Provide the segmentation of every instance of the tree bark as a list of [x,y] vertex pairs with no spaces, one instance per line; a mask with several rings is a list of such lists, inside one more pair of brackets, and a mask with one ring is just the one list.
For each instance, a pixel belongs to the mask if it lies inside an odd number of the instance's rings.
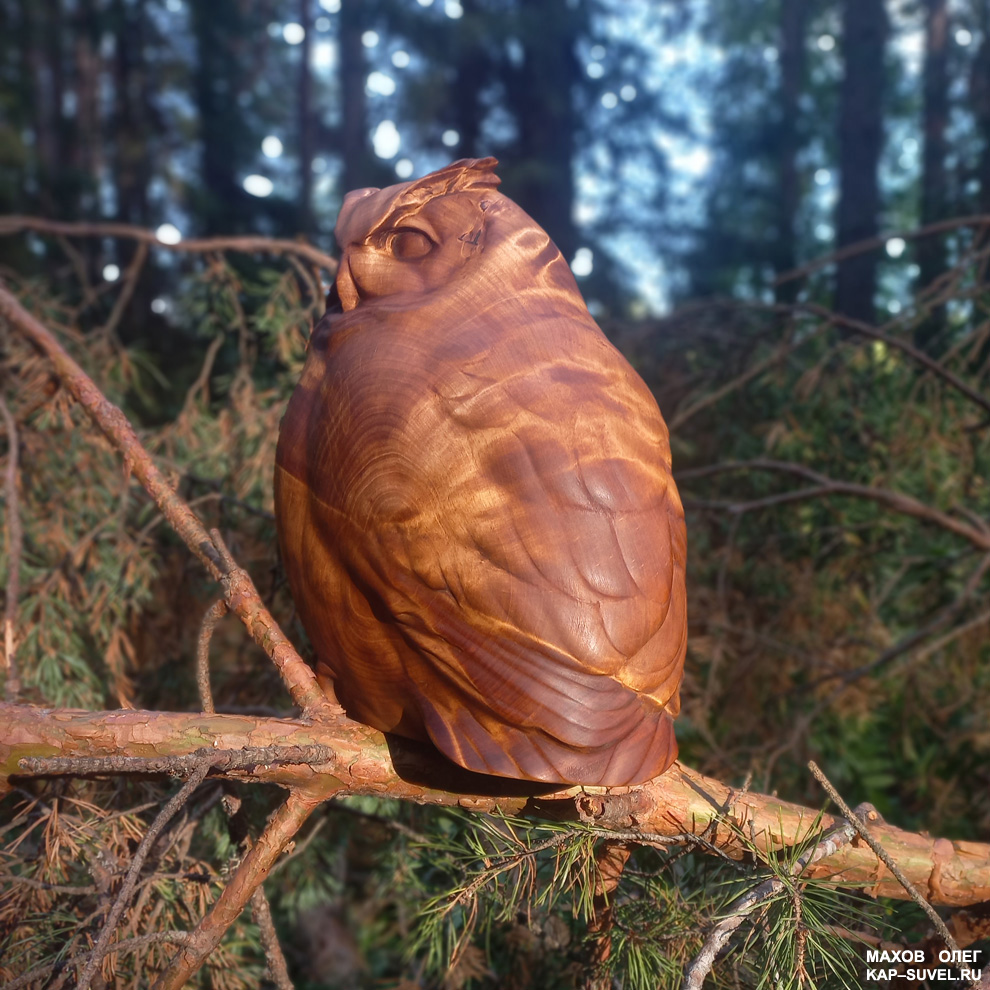
[[980,10],[980,16],[982,40],[971,67],[969,90],[970,101],[976,120],[980,141],[980,153],[978,167],[979,188],[977,210],[980,214],[990,214],[990,0],[983,0]]
[[365,27],[365,18],[362,10],[363,0],[342,0],[339,22],[339,71],[341,110],[340,152],[343,160],[342,181],[342,193],[372,184],[371,175],[378,173],[369,142],[369,127],[365,87],[367,68],[362,37]]
[[[948,17],[947,0],[925,0],[926,18],[926,48],[924,74],[923,124],[924,144],[921,183],[921,225],[926,226],[948,217],[946,161],[947,151],[946,129],[948,120]],[[919,288],[930,286],[946,269],[946,250],[944,234],[933,234],[918,241]],[[943,325],[944,307],[939,307],[916,327],[914,336],[917,347],[928,349]]]
[[[553,792],[546,785],[473,774],[450,763],[430,747],[380,733],[343,717],[326,722],[190,713],[167,713],[129,710],[101,712],[46,709],[0,704],[0,788],[9,786],[8,777],[44,775],[19,765],[28,758],[134,756],[165,758],[269,746],[324,746],[335,753],[332,765],[319,766],[266,763],[225,772],[226,778],[278,784],[317,796],[338,788],[337,793],[386,796],[426,804],[454,806],[481,813],[501,812],[551,820],[590,823],[634,842],[638,836],[701,836],[731,858],[774,854],[840,821],[828,815],[769,796],[733,789],[678,762],[665,774],[640,786],[616,788],[570,788]],[[870,829],[915,886],[935,905],[968,905],[990,900],[990,845],[908,833],[891,825],[879,824]],[[858,840],[810,867],[806,876],[862,887],[867,894],[905,899],[906,893],[869,848]]]
[[578,122],[573,93],[579,74],[575,48],[578,31],[578,14],[566,0],[547,0],[540,4],[527,5],[520,13],[524,54],[522,64],[507,76],[507,93],[511,111],[517,123],[521,156],[530,161],[527,170],[506,184],[506,192],[545,229],[569,262],[578,248],[578,236],[572,213],[575,194],[573,168]]
[[298,148],[299,208],[298,229],[304,233],[310,233],[312,229],[312,180],[313,142],[312,78],[310,62],[313,30],[311,0],[300,0],[300,23],[305,31],[300,53],[298,109],[298,126],[299,144]]
[[458,27],[460,31],[454,79],[450,97],[453,110],[455,127],[459,136],[457,151],[460,157],[479,157],[481,153],[481,124],[484,114],[481,102],[481,93],[488,81],[491,66],[489,56],[482,40],[486,34],[483,26],[491,15],[478,7],[477,0],[462,0],[464,15]]
[[[805,37],[808,13],[807,0],[781,0],[780,43],[780,65],[781,69],[779,151],[780,194],[778,201],[778,212],[775,269],[778,276],[796,267],[795,218],[800,201],[800,188],[797,164],[797,153],[799,148],[798,107],[805,71]],[[796,299],[799,285],[795,280],[779,284],[776,288],[776,302],[791,303]]]
[[[837,213],[837,244],[839,248],[874,237],[877,233],[880,202],[878,167],[883,138],[884,59],[888,22],[883,0],[843,0],[843,40],[845,71],[841,87],[839,132],[841,187]],[[868,322],[874,320],[874,296],[876,287],[877,251],[868,251],[846,259],[839,263],[835,307],[843,315]]]

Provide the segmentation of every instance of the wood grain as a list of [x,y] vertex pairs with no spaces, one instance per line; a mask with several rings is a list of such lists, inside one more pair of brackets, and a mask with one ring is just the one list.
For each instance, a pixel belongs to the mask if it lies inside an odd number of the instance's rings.
[[281,547],[299,613],[318,654],[320,676],[353,718],[388,732],[433,742],[449,759],[472,771],[554,783],[625,784],[651,779],[677,757],[673,731],[686,642],[684,513],[671,477],[668,433],[651,392],[592,320],[561,253],[531,218],[495,189],[494,159],[464,160],[415,182],[349,194],[336,227],[343,253],[335,286],[339,302],[316,328],[301,381],[283,418],[274,491]]

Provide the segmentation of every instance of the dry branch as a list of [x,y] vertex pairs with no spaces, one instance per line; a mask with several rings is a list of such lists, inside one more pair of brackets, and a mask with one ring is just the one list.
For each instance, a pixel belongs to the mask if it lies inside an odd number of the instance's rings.
[[224,550],[207,531],[185,501],[180,498],[156,465],[121,410],[107,399],[92,380],[66,352],[51,333],[21,305],[11,293],[0,285],[0,315],[11,323],[50,359],[62,383],[82,406],[114,446],[120,450],[128,466],[152,497],[171,526],[212,575],[223,585],[229,609],[239,616],[255,640],[275,663],[294,701],[309,714],[333,717],[337,712],[320,688],[310,667],[303,661],[264,605],[247,572],[232,565]]
[[735,513],[742,513],[793,500],[822,497],[829,495],[847,496],[874,501],[896,512],[931,523],[962,537],[981,550],[990,551],[990,527],[971,525],[903,493],[874,486],[846,482],[831,478],[802,464],[759,458],[748,461],[730,461],[682,471],[677,474],[678,481],[703,477],[722,472],[755,470],[789,474],[812,481],[814,486],[746,502],[695,500],[691,504],[707,508],[720,508]]
[[[860,809],[851,809],[814,761],[810,761],[808,766],[812,773],[846,817],[847,822],[865,841],[901,884],[907,893],[925,912],[949,949],[958,950],[958,946],[945,924],[927,900],[908,878],[902,874],[896,862],[888,856],[882,846],[874,839],[871,831],[866,825],[869,816],[862,814]],[[873,818],[879,817],[873,808]]]
[[847,259],[856,255],[884,247],[889,240],[897,238],[907,241],[921,239],[925,237],[961,228],[970,227],[978,228],[990,226],[990,215],[977,215],[946,219],[915,229],[886,232],[875,237],[861,240],[830,253],[816,258],[804,265],[781,274],[774,280],[774,286],[779,286],[793,280],[804,277],[830,265]]
[[202,761],[183,786],[163,807],[146,833],[134,854],[126,876],[117,894],[112,907],[105,920],[98,940],[77,981],[77,990],[89,990],[90,984],[108,949],[119,922],[127,908],[137,885],[142,867],[157,837],[175,814],[179,811],[206,776],[210,765]]
[[[204,748],[235,750],[247,747],[324,746],[337,756],[333,767],[261,765],[226,772],[227,778],[282,784],[318,802],[334,787],[339,794],[370,794],[484,812],[502,812],[563,821],[579,821],[626,833],[677,836],[704,834],[713,847],[738,860],[750,855],[753,845],[766,856],[805,840],[814,829],[819,812],[764,795],[738,791],[679,763],[662,777],[632,788],[577,788],[541,793],[538,785],[471,774],[445,762],[426,747],[398,739],[387,740],[377,731],[342,718],[333,723],[147,711],[88,712],[5,705],[0,706],[0,775],[30,775],[19,762],[30,757],[182,756]],[[930,903],[961,906],[990,900],[990,844],[928,837],[883,824],[870,831]],[[863,888],[870,895],[906,898],[902,887],[864,842],[858,840],[807,868],[805,876]],[[819,824],[826,829],[841,820],[825,814]]]
[[265,253],[274,255],[303,258],[330,273],[336,273],[337,260],[304,241],[248,236],[234,236],[181,240],[176,243],[167,243],[159,239],[153,231],[133,225],[117,223],[79,223],[55,221],[39,217],[16,215],[0,216],[0,237],[26,231],[65,237],[111,237],[135,241],[175,253],[201,253],[230,250],[245,253]]
[[837,314],[820,305],[809,303],[803,303],[784,308],[783,312],[805,312],[824,320],[828,320],[837,325],[902,352],[926,369],[942,379],[985,411],[990,413],[990,398],[970,386],[941,363],[907,341],[884,332],[868,323]]

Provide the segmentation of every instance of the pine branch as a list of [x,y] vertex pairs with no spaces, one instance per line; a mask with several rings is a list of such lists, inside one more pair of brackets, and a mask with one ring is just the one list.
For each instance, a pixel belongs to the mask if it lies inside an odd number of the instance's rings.
[[[496,811],[550,820],[580,822],[656,843],[658,836],[704,836],[707,841],[696,847],[742,860],[755,849],[767,857],[803,841],[819,827],[826,828],[843,820],[769,796],[733,789],[680,763],[658,779],[630,788],[571,788],[551,793],[536,783],[475,775],[451,764],[429,747],[383,734],[345,718],[331,724],[240,716],[138,711],[86,712],[0,704],[0,784],[6,776],[35,776],[53,773],[21,761],[33,758],[155,756],[177,758],[210,749],[229,751],[297,746],[303,754],[333,752],[334,764],[247,763],[218,772],[231,779],[284,785],[316,798],[337,787],[336,794],[367,794],[488,813]],[[870,831],[904,873],[932,904],[960,906],[990,900],[990,844],[935,838],[880,824]],[[854,843],[808,866],[804,876],[865,889],[870,895],[905,899],[905,890],[868,847]]]

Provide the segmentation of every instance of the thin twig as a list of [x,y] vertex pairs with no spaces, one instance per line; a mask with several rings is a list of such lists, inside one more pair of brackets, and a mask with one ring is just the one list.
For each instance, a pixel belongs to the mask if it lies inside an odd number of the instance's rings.
[[182,947],[156,981],[152,990],[179,990],[219,943],[225,933],[237,918],[252,895],[268,874],[281,852],[320,802],[333,794],[332,788],[329,784],[327,790],[321,795],[305,794],[293,789],[286,801],[276,813],[257,842],[248,852],[234,875],[208,913],[198,924],[191,944]]
[[[968,579],[962,591],[957,598],[939,611],[931,621],[879,655],[873,660],[854,669],[822,678],[808,687],[814,687],[834,677],[840,677],[844,687],[888,664],[903,653],[908,652],[933,633],[949,623],[965,606],[975,593],[990,566],[990,554],[986,554]],[[927,655],[939,649],[967,630],[990,620],[990,612],[985,611],[974,619],[953,630],[925,648],[922,655]]]
[[135,889],[141,869],[154,843],[171,818],[175,815],[205,778],[211,766],[204,759],[192,773],[187,781],[165,805],[152,823],[135,852],[129,869],[106,920],[93,951],[78,980],[76,990],[88,990],[91,981],[103,959],[122,915],[129,903]]
[[[125,939],[110,946],[106,954],[120,955],[157,944],[184,944],[192,939],[191,933],[182,931],[162,931]],[[75,965],[91,958],[96,950],[92,950],[72,957],[67,960],[58,960],[38,966],[17,978],[3,985],[2,990],[19,990],[33,983],[49,979],[55,970],[61,967],[65,973]]]
[[949,384],[987,412],[990,412],[990,397],[984,395],[970,386],[936,360],[907,341],[899,337],[887,334],[868,323],[835,313],[825,307],[811,303],[794,304],[790,309],[807,312],[831,321],[860,335],[883,342],[889,347],[899,350]]
[[133,295],[142,270],[147,260],[149,247],[147,243],[141,241],[136,250],[134,256],[124,276],[123,283],[108,320],[100,330],[108,338],[115,338],[117,327]]
[[289,976],[287,965],[275,928],[269,903],[265,894],[263,885],[259,885],[250,899],[254,921],[258,925],[261,942],[268,965],[268,973],[278,990],[294,990],[294,985]]
[[95,894],[98,889],[93,885],[75,885],[53,884],[37,880],[31,877],[5,873],[0,873],[0,882],[27,886],[32,889],[77,895]]
[[754,470],[791,474],[814,482],[813,487],[748,503],[709,502],[707,507],[719,507],[734,512],[744,512],[753,508],[798,498],[818,497],[824,495],[837,495],[861,498],[880,503],[898,512],[933,523],[964,538],[982,550],[990,551],[990,527],[978,527],[963,522],[908,495],[888,489],[836,480],[799,463],[759,458],[748,461],[729,461],[679,472],[677,476],[678,481],[703,477],[720,472]]
[[905,875],[883,847],[871,833],[862,820],[848,805],[814,761],[809,761],[808,768],[825,790],[829,797],[840,809],[852,826],[903,887],[910,896],[922,909],[932,922],[948,949],[958,952],[958,945],[941,918],[928,901]]
[[699,412],[717,402],[726,396],[741,388],[768,369],[778,364],[794,351],[815,339],[831,326],[829,322],[819,322],[813,330],[797,340],[786,341],[777,347],[767,358],[755,363],[733,379],[711,392],[697,399],[682,409],[678,409],[668,423],[671,433],[675,434],[685,423]]
[[205,404],[209,402],[209,382],[216,356],[226,339],[226,335],[221,332],[216,335],[207,348],[200,371],[196,379],[188,389],[180,416],[190,412],[198,394],[202,392]]
[[0,414],[4,421],[8,443],[8,454],[4,486],[6,506],[7,568],[6,594],[3,625],[3,645],[5,676],[5,696],[7,701],[16,702],[20,693],[20,681],[16,658],[17,641],[16,630],[17,615],[20,593],[20,574],[23,540],[17,484],[18,480],[19,441],[16,423],[4,399],[0,395]]
[[337,261],[311,244],[300,241],[249,236],[234,236],[181,240],[174,244],[161,241],[154,232],[138,226],[116,223],[78,223],[55,221],[24,215],[0,215],[0,237],[28,230],[48,234],[78,237],[113,237],[137,241],[159,249],[180,253],[200,253],[229,250],[252,254],[261,253],[302,257],[331,273],[337,271]]
[[[701,950],[686,969],[683,990],[700,990],[719,953],[750,914],[764,902],[785,889],[785,881],[774,875],[743,894],[732,903],[727,910],[727,916],[717,923],[707,937]],[[795,861],[789,871],[791,878],[798,878],[809,865],[833,854],[852,839],[857,832],[852,821],[844,821],[827,830],[818,841]]]
[[[65,236],[56,231],[52,231],[69,260],[81,287],[83,295],[83,308],[90,306],[98,297],[100,293],[94,289],[90,281],[86,262],[79,250],[69,242]],[[2,222],[0,222],[0,233],[4,233]]]
[[287,746],[245,747],[227,750],[202,748],[188,754],[156,757],[113,756],[101,757],[31,757],[22,759],[18,765],[21,770],[38,775],[93,775],[131,773],[154,774],[183,774],[204,761],[208,761],[209,767],[223,772],[275,764],[320,766],[334,763],[334,751],[328,747],[319,745],[305,746]]
[[[951,386],[986,411],[990,413],[990,398],[968,384],[938,361],[906,340],[871,324],[836,313],[826,307],[812,303],[775,304],[748,301],[734,304],[737,308],[794,317],[803,314],[821,321],[813,331],[792,344],[780,346],[774,354],[749,368],[739,376],[675,414],[670,422],[671,430],[675,430],[697,412],[747,383],[791,352],[819,335],[823,330],[836,326],[884,344],[903,353]],[[702,305],[701,309],[725,306],[724,303]]]
[[221,598],[212,605],[205,615],[201,625],[197,646],[197,681],[202,711],[209,714],[216,714],[211,691],[209,673],[209,649],[212,636],[217,624],[228,612],[227,602]]

